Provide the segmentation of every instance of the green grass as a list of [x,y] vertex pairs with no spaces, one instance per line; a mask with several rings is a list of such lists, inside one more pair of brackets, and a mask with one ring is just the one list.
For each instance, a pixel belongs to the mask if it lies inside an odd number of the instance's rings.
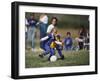
[[[65,50],[62,51],[65,57],[65,59],[63,60],[58,60],[55,62],[49,62],[48,60],[48,56],[43,57],[45,58],[41,58],[38,56],[40,52],[41,51],[33,52],[29,49],[31,48],[30,44],[25,45],[27,46],[25,53],[25,67],[28,68],[44,67],[52,67],[67,66],[76,66],[85,65],[89,65],[89,51],[87,50],[73,51],[63,51]],[[67,30],[63,29],[57,29],[60,34],[61,34],[63,40],[66,36],[66,32],[70,31],[72,33],[72,37],[74,40],[77,36],[78,38],[78,31],[80,30],[76,29],[65,29]],[[35,40],[35,48],[38,49],[39,47],[39,32],[38,30],[37,36]],[[75,45],[78,43],[74,42],[74,46]],[[57,52],[56,55],[58,56]]]
[[[30,68],[43,67],[51,67],[66,66],[76,66],[85,65],[89,65],[89,52],[85,50],[77,51],[66,51],[68,52],[64,51],[63,52],[63,53],[65,57],[65,59],[63,60],[58,60],[55,62],[49,62],[48,59],[48,55],[43,58],[41,58],[38,56],[40,52],[36,52],[34,53],[29,50],[27,50],[25,58],[26,60],[25,59],[26,64],[25,62],[26,66],[26,68]],[[56,54],[57,56],[57,53]]]

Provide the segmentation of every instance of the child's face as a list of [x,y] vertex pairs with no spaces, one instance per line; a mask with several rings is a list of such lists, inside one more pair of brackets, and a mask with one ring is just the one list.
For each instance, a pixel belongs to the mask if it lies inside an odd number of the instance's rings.
[[55,29],[53,31],[55,36],[57,34],[57,30]]
[[53,19],[52,22],[53,25],[56,25],[57,22],[56,19]]
[[60,36],[57,36],[57,39],[60,40]]
[[67,34],[67,37],[71,37],[71,35],[69,34]]

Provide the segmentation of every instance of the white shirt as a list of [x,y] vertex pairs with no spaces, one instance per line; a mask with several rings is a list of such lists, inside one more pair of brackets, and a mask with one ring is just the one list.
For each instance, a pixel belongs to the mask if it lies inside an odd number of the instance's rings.
[[28,21],[27,20],[26,18],[25,20],[25,25],[29,25]]
[[[25,25],[29,25],[28,21],[27,20],[26,18],[25,20]],[[27,32],[27,26],[25,26],[25,32]]]
[[40,21],[46,24],[48,23],[48,19],[47,15],[44,15],[41,19],[40,17]]
[[50,24],[52,25],[49,25],[47,29],[47,33],[49,33],[53,30],[51,29],[54,29],[54,25]]

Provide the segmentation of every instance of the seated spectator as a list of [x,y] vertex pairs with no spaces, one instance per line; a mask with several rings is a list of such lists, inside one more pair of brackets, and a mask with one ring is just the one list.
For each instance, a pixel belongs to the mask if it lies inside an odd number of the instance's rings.
[[72,50],[72,46],[73,42],[72,40],[71,33],[69,32],[67,32],[67,35],[65,39],[64,38],[64,42],[65,50]]
[[80,50],[84,48],[84,43],[85,39],[87,36],[87,31],[84,27],[83,25],[79,32],[79,37],[78,42],[79,48]]

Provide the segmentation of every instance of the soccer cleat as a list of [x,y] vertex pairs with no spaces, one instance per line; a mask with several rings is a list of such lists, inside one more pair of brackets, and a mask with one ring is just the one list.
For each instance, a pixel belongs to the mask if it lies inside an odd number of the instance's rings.
[[61,57],[61,60],[65,60],[63,59],[65,58],[63,54]]
[[48,61],[50,61],[50,59],[52,55],[51,54],[48,58]]
[[39,54],[39,57],[43,58],[43,54]]

